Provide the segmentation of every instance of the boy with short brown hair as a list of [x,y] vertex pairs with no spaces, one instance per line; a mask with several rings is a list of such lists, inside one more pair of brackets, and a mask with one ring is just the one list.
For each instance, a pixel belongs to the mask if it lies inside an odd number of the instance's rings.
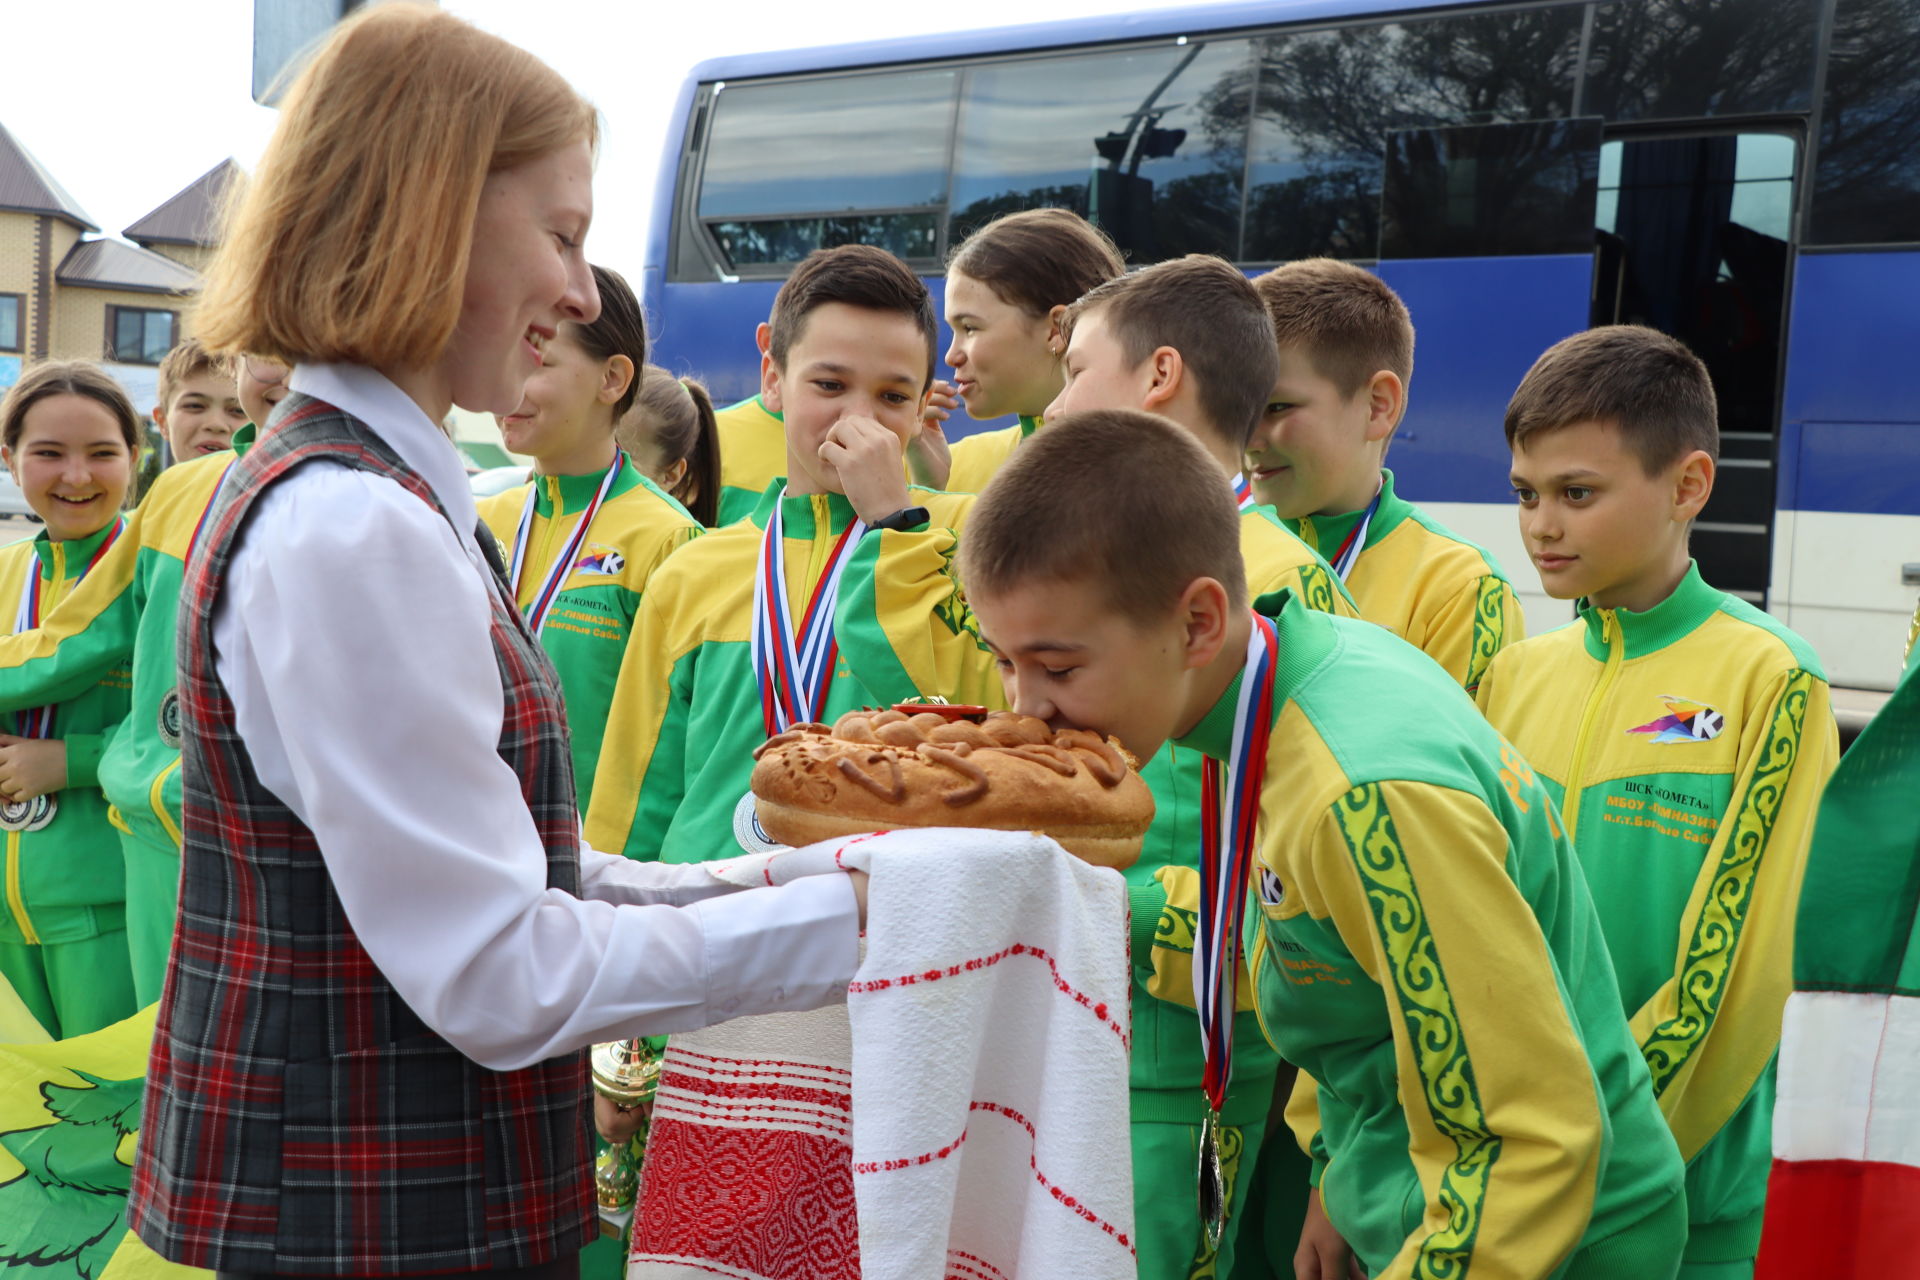
[[[1149,410],[1182,427],[1217,465],[1221,490],[1235,489],[1246,580],[1255,596],[1289,588],[1304,606],[1355,617],[1354,605],[1325,561],[1248,493],[1237,471],[1278,369],[1271,324],[1246,276],[1219,258],[1193,254],[1108,281],[1082,296],[1064,315],[1066,385],[1045,418],[1102,410]],[[1136,979],[1131,1077],[1138,1248],[1142,1275],[1231,1270],[1241,1222],[1261,1215],[1242,1211],[1270,1112],[1278,1062],[1259,1042],[1251,1013],[1244,1014],[1242,1070],[1221,1116],[1227,1138],[1239,1155],[1225,1166],[1231,1215],[1217,1243],[1204,1237],[1192,1196],[1182,1188],[1202,1120],[1197,1088],[1203,1066],[1192,1014],[1193,988],[1178,966],[1154,962],[1190,951],[1201,831],[1202,760],[1198,752],[1168,747],[1142,770],[1155,796],[1156,814],[1138,862],[1126,872],[1131,887]],[[1085,482],[1096,494],[1126,476],[1104,448],[1090,455]],[[1130,544],[1128,553],[1151,558],[1157,549],[1143,538]]]
[[[1222,815],[1202,854],[1209,873],[1190,956],[1155,949],[1156,968],[1191,966],[1201,974],[1210,1106],[1246,1045],[1230,1038],[1231,1012],[1244,998],[1281,1053],[1320,1083],[1296,1097],[1300,1140],[1313,1151],[1326,1214],[1375,1280],[1442,1274],[1664,1280],[1676,1267],[1684,1216],[1679,1162],[1629,1034],[1592,904],[1544,790],[1439,669],[1376,626],[1308,610],[1289,592],[1247,606],[1232,548],[1233,504],[1193,441],[1147,414],[1099,413],[1054,420],[1010,460],[973,509],[960,559],[972,603],[1017,711],[1114,735],[1144,758],[1176,739],[1213,760],[1205,804]],[[1239,908],[1258,902],[1245,963],[1254,990],[1236,993]],[[1165,1194],[1193,1196],[1192,1164],[1161,1176]],[[1231,1153],[1212,1134],[1202,1134],[1202,1170]],[[1093,453],[1104,458],[1102,485],[1075,484]]]
[[1546,351],[1515,391],[1505,419],[1522,534],[1549,596],[1578,601],[1575,622],[1502,651],[1491,664],[1478,691],[1479,706],[1536,769],[1577,849],[1613,959],[1628,1020],[1687,1168],[1689,1235],[1683,1277],[1750,1276],[1758,1246],[1770,1163],[1775,1057],[1792,976],[1795,916],[1818,797],[1839,756],[1827,683],[1811,646],[1764,612],[1704,582],[1688,551],[1689,528],[1711,495],[1719,440],[1715,399],[1706,368],[1681,342],[1649,328],[1610,326],[1574,335]]
[[165,438],[176,463],[230,449],[233,434],[247,423],[247,414],[239,399],[232,361],[209,352],[197,339],[187,338],[168,351],[158,369],[157,402],[150,414]]
[[1247,451],[1254,494],[1274,507],[1285,523],[1331,562],[1365,619],[1380,624],[1429,654],[1471,693],[1495,652],[1524,635],[1524,624],[1514,591],[1490,553],[1456,535],[1396,492],[1394,474],[1383,466],[1384,454],[1404,414],[1413,365],[1414,331],[1406,306],[1388,285],[1363,268],[1330,259],[1310,259],[1279,266],[1252,281],[1275,327],[1280,371]]

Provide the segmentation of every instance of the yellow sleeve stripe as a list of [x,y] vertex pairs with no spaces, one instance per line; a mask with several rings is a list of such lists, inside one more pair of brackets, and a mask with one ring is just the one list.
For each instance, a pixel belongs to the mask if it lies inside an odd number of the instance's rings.
[[1451,1209],[1448,1221],[1424,1240],[1412,1276],[1425,1280],[1468,1275],[1492,1173],[1501,1151],[1501,1139],[1491,1132],[1465,1042],[1461,1020],[1403,848],[1378,784],[1355,786],[1335,803],[1333,813],[1371,908],[1417,1069],[1418,1085],[1437,1131],[1452,1142],[1455,1155],[1442,1171],[1436,1199]]

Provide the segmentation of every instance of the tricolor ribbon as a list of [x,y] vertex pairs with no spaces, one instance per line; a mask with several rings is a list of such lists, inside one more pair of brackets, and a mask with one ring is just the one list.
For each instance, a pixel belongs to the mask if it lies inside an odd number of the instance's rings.
[[211,493],[192,534],[189,542],[188,559],[191,559],[193,549],[196,547],[227,477],[238,462],[238,454],[227,463]]
[[[616,450],[615,458],[559,555],[552,561],[538,590],[523,611],[531,630],[539,636],[554,601],[570,573],[578,552],[585,543],[595,516],[615,486],[627,463],[625,452]],[[516,533],[510,576],[515,599],[519,598],[522,576],[526,566],[541,477],[535,476],[530,486]]]
[[1236,708],[1229,760],[1224,766],[1209,756],[1202,765],[1206,797],[1202,804],[1200,866],[1202,900],[1193,959],[1194,984],[1204,1058],[1203,1089],[1215,1114],[1223,1107],[1232,1072],[1232,1033],[1245,906],[1257,837],[1261,793],[1271,731],[1278,639],[1271,619],[1255,614]]
[[[42,604],[42,589],[40,568],[37,555],[29,563],[14,629],[17,635],[39,626]],[[50,705],[21,709],[15,714],[20,736],[28,738],[45,738],[51,736],[54,706]],[[117,516],[114,525],[86,563],[76,581],[83,579],[104,557],[120,536],[125,524],[124,516]]]
[[793,625],[786,586],[783,505],[786,498],[784,487],[765,528],[754,594],[754,623],[751,639],[753,666],[758,682],[765,727],[769,737],[795,724],[816,721],[824,714],[827,692],[837,655],[833,616],[842,573],[868,526],[856,517],[836,542],[797,629]]
[[1250,509],[1256,504],[1250,480],[1245,473],[1236,473],[1233,478],[1233,486],[1239,510],[1245,511]]
[[1370,523],[1379,506],[1383,492],[1383,487],[1376,487],[1376,493],[1358,521],[1342,542],[1331,560],[1331,565],[1342,582],[1346,581],[1353,566],[1364,549]]

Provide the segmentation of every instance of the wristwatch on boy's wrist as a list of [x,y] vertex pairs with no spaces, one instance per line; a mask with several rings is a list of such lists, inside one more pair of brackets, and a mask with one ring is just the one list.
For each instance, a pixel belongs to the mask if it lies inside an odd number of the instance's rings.
[[930,512],[923,506],[907,506],[869,523],[869,528],[895,530],[904,530],[930,521]]

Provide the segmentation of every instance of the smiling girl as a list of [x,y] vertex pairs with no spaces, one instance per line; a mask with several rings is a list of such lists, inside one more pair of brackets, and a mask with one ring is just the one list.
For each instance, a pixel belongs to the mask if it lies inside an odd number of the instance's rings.
[[943,487],[954,492],[979,492],[1020,442],[1039,427],[1041,415],[1063,388],[1061,320],[1068,306],[1089,290],[1124,273],[1125,265],[1107,235],[1069,210],[1045,208],[1007,214],[973,233],[949,258],[945,291],[945,317],[954,338],[945,358],[955,373],[954,388],[972,418],[984,421],[1017,414],[1016,425],[971,436],[952,445],[952,467]]
[[229,1273],[352,1276],[483,1273],[496,1280],[577,1280],[581,1249],[599,1233],[591,1186],[586,1045],[841,1000],[856,966],[863,880],[838,876],[727,894],[701,868],[640,865],[583,849],[560,685],[508,587],[494,537],[481,525],[458,452],[438,426],[452,407],[511,416],[564,329],[592,326],[603,308],[582,248],[592,217],[593,109],[533,56],[429,5],[366,7],[336,27],[286,94],[277,128],[211,266],[196,325],[210,349],[286,362],[288,391],[253,447],[233,464],[191,548],[180,603],[179,688],[184,833],[177,926],[158,1018],[129,1206],[131,1226],[168,1260]]
[[578,806],[585,812],[631,624],[650,575],[668,555],[700,532],[701,526],[618,447],[613,429],[639,395],[647,339],[639,303],[619,273],[597,265],[591,270],[602,307],[591,323],[564,322],[544,345],[541,365],[527,381],[519,406],[498,420],[508,450],[535,458],[530,482],[479,503],[479,514],[500,542],[517,603],[558,671],[566,702]]
[[[95,781],[103,740],[129,709],[127,673],[122,669],[56,704],[12,712],[10,732],[0,736],[0,829],[4,829],[6,910],[0,913],[0,972],[54,1038],[85,1034],[129,1016],[136,1008],[127,951],[124,878],[119,842]],[[140,434],[140,422],[126,395],[105,372],[81,361],[40,364],[21,379],[0,403],[0,456],[46,527],[37,537],[0,549],[0,600],[16,602],[11,631],[27,631],[75,588],[118,538]]]

